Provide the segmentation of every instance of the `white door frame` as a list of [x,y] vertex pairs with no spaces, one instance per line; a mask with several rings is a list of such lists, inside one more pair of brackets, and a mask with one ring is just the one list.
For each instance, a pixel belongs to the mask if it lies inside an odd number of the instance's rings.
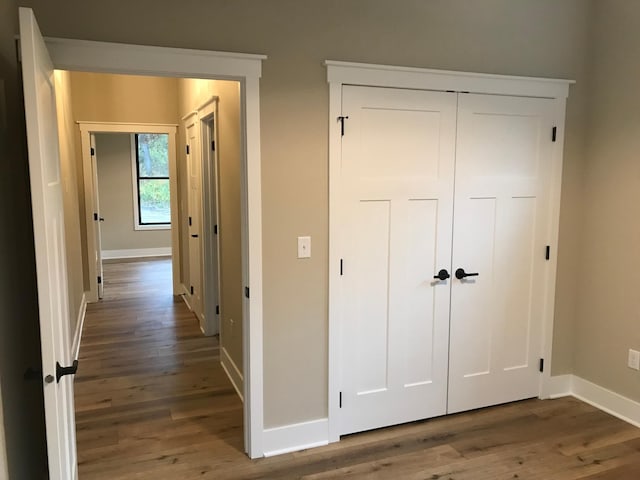
[[[341,158],[341,131],[339,118],[342,114],[342,85],[350,85],[428,90],[467,92],[485,94],[521,96],[555,99],[557,130],[557,140],[553,148],[553,167],[550,197],[550,221],[547,228],[548,243],[553,252],[557,252],[558,240],[566,100],[570,84],[576,82],[570,80],[509,76],[346,62],[326,60],[327,78],[329,85],[329,293],[328,402],[329,442],[339,441],[339,410],[341,349],[339,331],[339,325],[343,304],[341,293],[340,260],[342,256],[339,235],[340,224],[339,215],[340,203],[339,190]],[[550,260],[546,280],[542,343],[540,352],[548,366],[540,377],[540,398],[548,398],[552,384],[550,370],[552,351],[557,255],[553,254]],[[348,130],[348,118],[344,127]]]
[[180,259],[178,219],[178,203],[177,199],[178,191],[176,153],[176,140],[177,126],[171,125],[132,123],[105,123],[86,121],[78,121],[81,139],[85,209],[85,220],[87,235],[87,247],[89,271],[89,290],[86,295],[88,302],[98,302],[98,290],[96,264],[93,256],[102,252],[95,252],[99,245],[95,225],[94,213],[98,213],[95,205],[94,180],[98,176],[93,174],[90,139],[92,134],[107,133],[118,133],[129,134],[152,133],[168,134],[169,140],[168,152],[169,160],[171,229],[173,292],[174,296],[182,293],[179,280],[180,264]]
[[[218,147],[219,143],[217,138],[218,126],[218,96],[213,96],[198,108],[197,113],[200,138],[203,186],[202,234],[204,266],[202,291],[207,292],[203,299],[203,307],[205,319],[205,335],[211,335],[220,334],[220,345],[222,345],[222,335],[220,327],[220,314],[216,312],[216,306],[220,305],[221,291],[220,258],[220,243],[219,220],[220,216],[219,205],[219,174]],[[216,149],[212,151],[211,142],[215,142]],[[219,233],[213,233],[216,225]],[[216,293],[212,297],[211,292]]]
[[46,43],[55,68],[64,70],[171,77],[231,80],[238,81],[241,89],[241,110],[242,152],[241,161],[243,280],[247,292],[243,304],[244,412],[245,450],[251,458],[263,457],[263,324],[262,291],[262,210],[261,187],[260,112],[259,82],[264,55],[243,54],[99,42],[80,40],[49,38]]

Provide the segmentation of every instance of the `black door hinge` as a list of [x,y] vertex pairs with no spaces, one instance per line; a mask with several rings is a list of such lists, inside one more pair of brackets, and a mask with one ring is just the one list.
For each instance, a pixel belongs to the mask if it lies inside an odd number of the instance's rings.
[[339,115],[338,120],[341,124],[341,136],[344,136],[345,132],[345,119],[347,119],[350,117],[346,116],[340,116]]
[[211,147],[212,151],[215,151],[215,141],[212,141],[211,143]]
[[218,225],[214,225],[214,234],[217,235],[218,233]]
[[186,154],[188,155],[190,153],[190,149],[189,145],[186,145]]
[[93,214],[94,220],[94,221],[98,221],[99,218],[97,213],[95,213]]
[[100,276],[97,277],[97,282],[98,284],[102,284],[102,277]]
[[90,155],[93,156],[95,155],[95,150],[92,146],[90,150]]
[[544,360],[542,357],[539,361],[539,370],[541,373],[544,372]]
[[190,215],[188,218],[188,225],[191,226],[192,226],[192,218]]
[[340,259],[340,275],[343,276],[343,259]]
[[246,298],[250,298],[250,291],[249,287],[245,287],[245,296]]
[[552,142],[556,142],[557,136],[557,127],[554,126],[552,129]]
[[216,305],[216,314],[219,315],[220,313],[220,306],[218,305]]
[[548,260],[550,260],[550,248],[551,248],[548,244],[546,247],[545,259]]
[[194,287],[192,286],[190,286],[190,294],[193,295],[194,293]]
[[67,367],[63,367],[56,361],[56,380],[59,384],[61,377],[68,375],[75,375],[77,372],[79,363],[77,359],[73,361],[71,366]]
[[342,392],[339,392],[339,408],[342,408]]

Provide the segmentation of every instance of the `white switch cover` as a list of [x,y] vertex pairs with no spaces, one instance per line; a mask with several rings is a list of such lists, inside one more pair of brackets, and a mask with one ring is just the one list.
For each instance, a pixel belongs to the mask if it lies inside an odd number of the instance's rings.
[[311,236],[304,236],[302,237],[298,237],[298,258],[311,258]]
[[632,349],[629,349],[628,356],[628,367],[636,370],[640,370],[640,352]]

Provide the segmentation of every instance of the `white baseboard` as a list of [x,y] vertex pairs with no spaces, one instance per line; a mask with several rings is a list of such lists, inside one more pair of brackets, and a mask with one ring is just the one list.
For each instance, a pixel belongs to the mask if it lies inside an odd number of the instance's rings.
[[84,321],[86,316],[87,300],[86,292],[82,294],[81,304],[79,308],[73,340],[72,349],[72,359],[78,359],[83,328]]
[[628,398],[581,378],[577,376],[572,376],[571,385],[571,392],[573,396],[595,407],[612,415],[637,427],[640,427],[640,403]]
[[[572,396],[620,419],[630,424],[640,428],[640,403],[574,375],[560,375],[549,378],[548,391],[548,397],[552,399],[568,396]],[[329,437],[328,426],[328,419],[318,420],[264,430],[263,434],[264,450],[264,456],[268,457],[315,447],[327,445]]]
[[102,250],[102,259],[106,260],[113,259],[140,258],[148,257],[169,256],[173,255],[171,247],[162,247],[160,248],[127,249],[113,250]]
[[317,420],[274,428],[264,430],[263,434],[264,456],[268,457],[325,445],[328,445],[328,419]]
[[573,376],[569,374],[550,377],[547,386],[547,394],[546,398],[554,399],[569,396],[573,393],[571,392],[572,378]]
[[229,378],[240,398],[244,403],[243,386],[244,386],[243,375],[224,347],[220,347],[220,357],[221,365],[224,370]]
[[187,288],[183,283],[182,288],[183,291],[182,296],[183,300],[191,312],[193,309],[191,305],[191,296]]

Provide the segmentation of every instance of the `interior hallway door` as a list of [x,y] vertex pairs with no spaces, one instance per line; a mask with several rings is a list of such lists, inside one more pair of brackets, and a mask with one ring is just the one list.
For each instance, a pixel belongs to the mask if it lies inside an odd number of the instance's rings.
[[185,127],[187,144],[186,155],[188,178],[188,185],[189,261],[189,284],[191,299],[191,306],[201,325],[204,326],[203,298],[202,285],[203,285],[202,244],[202,173],[201,156],[198,133],[197,117],[195,114],[188,117]]
[[52,62],[32,10],[27,8],[20,8],[19,13],[24,94],[35,249],[42,359],[42,373],[49,473],[50,480],[77,480],[77,466],[73,375],[73,368],[61,369],[72,366],[66,261],[64,216],[57,122],[54,71]]

